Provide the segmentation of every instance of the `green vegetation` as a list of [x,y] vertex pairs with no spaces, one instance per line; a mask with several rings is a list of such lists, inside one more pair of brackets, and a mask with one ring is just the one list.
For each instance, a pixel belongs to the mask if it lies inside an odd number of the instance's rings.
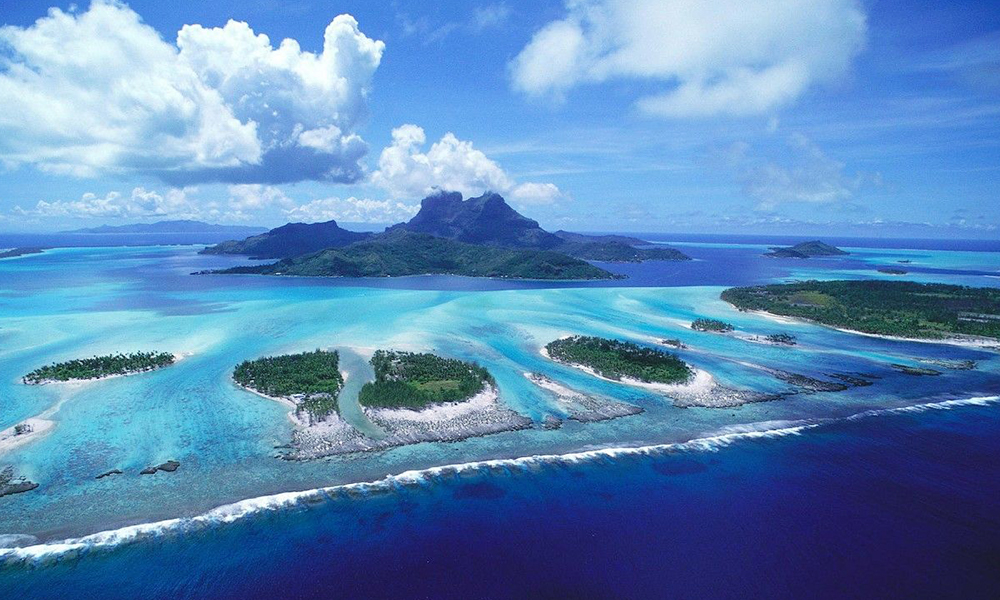
[[7,258],[12,258],[26,255],[42,253],[47,248],[37,247],[25,247],[21,248],[5,249],[0,249],[0,259]]
[[364,406],[375,408],[400,408],[419,410],[435,404],[468,400],[486,387],[495,385],[495,381],[486,369],[476,364],[453,359],[447,359],[431,354],[378,350],[370,360],[375,372],[375,381],[364,384],[359,395],[359,402]]
[[603,377],[619,380],[625,377],[645,382],[666,383],[670,384],[685,382],[692,376],[692,371],[686,363],[672,354],[656,349],[642,346],[629,342],[584,336],[575,336],[551,342],[545,346],[549,356],[558,361],[589,367]]
[[175,361],[174,354],[159,352],[137,352],[137,353],[100,356],[86,359],[78,359],[46,366],[36,369],[22,378],[25,384],[39,384],[52,381],[87,380],[116,375],[123,375],[148,371],[168,366]]
[[433,236],[405,231],[396,231],[365,241],[264,265],[231,268],[220,272],[228,274],[249,274],[364,277],[399,276],[426,274],[447,274],[464,276],[533,279],[608,279],[616,277],[608,272],[583,261],[554,251],[504,248],[470,244]]
[[304,410],[312,420],[321,421],[338,409],[337,398],[344,381],[339,369],[339,354],[335,351],[316,350],[312,352],[263,358],[241,362],[234,370],[233,378],[240,385],[268,396],[292,399],[296,404],[296,415]]
[[807,258],[815,256],[828,256],[847,255],[848,253],[834,246],[830,245],[818,240],[803,242],[787,248],[777,247],[771,248],[770,252],[764,254],[764,256],[775,258]]
[[318,251],[329,248],[342,247],[368,238],[373,234],[349,231],[339,227],[335,221],[319,223],[290,223],[258,235],[251,236],[241,241],[229,240],[201,250],[200,254],[246,254],[253,258],[272,259],[288,258]]
[[765,339],[769,342],[774,344],[791,345],[796,345],[797,343],[795,336],[785,333],[779,333],[767,335]]
[[779,315],[809,319],[823,324],[867,333],[925,339],[939,339],[957,335],[979,336],[1000,339],[1000,289],[966,287],[941,284],[924,284],[902,281],[874,281],[810,281],[799,283],[733,288],[724,291],[721,298],[743,310],[760,310]]
[[733,331],[734,329],[733,325],[716,319],[702,318],[698,318],[691,323],[691,328],[697,331],[725,333]]

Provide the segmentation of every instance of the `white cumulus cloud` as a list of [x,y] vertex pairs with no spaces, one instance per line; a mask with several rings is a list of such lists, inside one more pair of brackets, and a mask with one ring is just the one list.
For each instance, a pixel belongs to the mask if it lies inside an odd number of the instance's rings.
[[278,187],[259,184],[236,184],[228,187],[229,198],[228,205],[234,210],[243,212],[252,211],[258,211],[269,207],[276,206],[287,208],[294,206],[294,201],[287,196]]
[[424,130],[417,125],[407,124],[392,130],[392,143],[381,151],[377,171],[372,174],[372,182],[386,190],[393,199],[419,199],[438,190],[457,191],[466,196],[476,196],[488,190],[511,196],[511,200],[519,204],[552,204],[564,196],[556,185],[549,183],[518,183],[496,163],[467,141],[459,140],[453,133],[447,133],[425,152],[426,136]]
[[155,217],[190,218],[199,218],[201,211],[188,195],[189,190],[174,188],[162,193],[136,186],[127,196],[113,190],[102,196],[87,192],[79,200],[67,201],[40,201],[32,208],[26,209],[16,206],[12,212],[17,216],[38,217],[105,218],[115,219]]
[[407,220],[417,213],[419,206],[394,200],[377,200],[352,197],[346,198],[330,197],[312,201],[285,211],[291,221],[320,222],[332,220],[363,223],[394,223]]
[[7,165],[30,164],[51,172],[89,176],[107,173],[150,173],[176,184],[196,181],[263,182],[273,183],[315,179],[352,182],[365,175],[359,163],[368,147],[355,131],[365,116],[369,86],[385,45],[362,34],[354,17],[339,15],[326,27],[322,52],[303,51],[295,40],[285,39],[275,48],[267,36],[255,33],[246,23],[231,21],[219,29],[187,24],[178,32],[175,44],[165,40],[126,5],[112,0],[95,0],[87,11],[75,15],[55,8],[29,27],[0,27],[0,121],[0,159]]
[[568,16],[544,25],[511,63],[513,87],[529,95],[562,97],[569,89],[582,84],[628,79],[662,82],[662,91],[640,98],[637,106],[649,113],[671,117],[756,114],[774,109],[797,99],[807,88],[842,76],[864,43],[867,20],[858,0],[658,0],[566,0]]
[[751,146],[739,142],[720,154],[729,167],[734,169],[736,177],[747,196],[757,202],[756,209],[767,211],[788,203],[823,204],[850,208],[860,192],[865,189],[882,185],[881,173],[857,172],[852,174],[846,173],[845,164],[827,155],[818,145],[801,133],[793,133],[788,137],[780,159],[763,159],[750,156]]

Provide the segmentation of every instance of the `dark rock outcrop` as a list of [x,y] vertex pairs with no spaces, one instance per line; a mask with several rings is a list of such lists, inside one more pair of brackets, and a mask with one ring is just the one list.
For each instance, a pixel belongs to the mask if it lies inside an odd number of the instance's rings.
[[175,460],[170,460],[159,465],[148,467],[139,472],[142,475],[152,475],[159,471],[172,472],[176,471],[180,467],[180,462]]
[[21,476],[15,476],[13,467],[7,466],[0,473],[0,497],[28,492],[39,487],[39,484],[32,482]]

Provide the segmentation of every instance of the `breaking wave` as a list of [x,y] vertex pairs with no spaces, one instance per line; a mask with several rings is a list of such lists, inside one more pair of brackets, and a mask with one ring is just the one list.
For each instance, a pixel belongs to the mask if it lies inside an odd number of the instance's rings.
[[[1000,396],[983,396],[883,409],[869,410],[840,419],[821,419],[805,421],[768,421],[724,427],[711,435],[684,442],[633,447],[600,448],[564,454],[538,455],[517,458],[487,460],[407,471],[375,481],[345,484],[296,492],[289,492],[248,499],[219,507],[197,516],[171,519],[135,525],[55,542],[0,548],[0,566],[43,563],[49,560],[77,557],[92,552],[170,535],[183,534],[235,522],[263,513],[279,511],[345,497],[354,497],[432,482],[436,479],[471,472],[508,472],[512,470],[530,470],[542,466],[557,464],[573,464],[605,459],[642,456],[651,456],[688,451],[716,451],[742,441],[791,436],[838,421],[862,419],[884,415],[944,410],[968,406],[986,406],[1000,402]],[[31,536],[0,535],[0,540],[9,543],[34,541]]]

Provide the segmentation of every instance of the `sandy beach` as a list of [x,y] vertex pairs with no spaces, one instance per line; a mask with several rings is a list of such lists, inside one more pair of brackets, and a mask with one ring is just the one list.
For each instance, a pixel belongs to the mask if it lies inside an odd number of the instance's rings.
[[824,324],[810,319],[795,317],[788,317],[757,310],[747,310],[743,312],[757,315],[784,324],[812,324],[841,332],[894,341],[913,342],[935,344],[945,344],[978,349],[1000,351],[1000,340],[970,336],[966,336],[958,334],[945,338],[934,339],[922,338],[912,338],[858,331]]
[[[50,431],[55,424],[54,421],[45,418],[33,417],[19,423],[0,432],[0,454],[7,452],[39,438],[43,436]],[[26,425],[31,428],[31,432],[18,435],[15,432],[15,428],[19,425]]]

